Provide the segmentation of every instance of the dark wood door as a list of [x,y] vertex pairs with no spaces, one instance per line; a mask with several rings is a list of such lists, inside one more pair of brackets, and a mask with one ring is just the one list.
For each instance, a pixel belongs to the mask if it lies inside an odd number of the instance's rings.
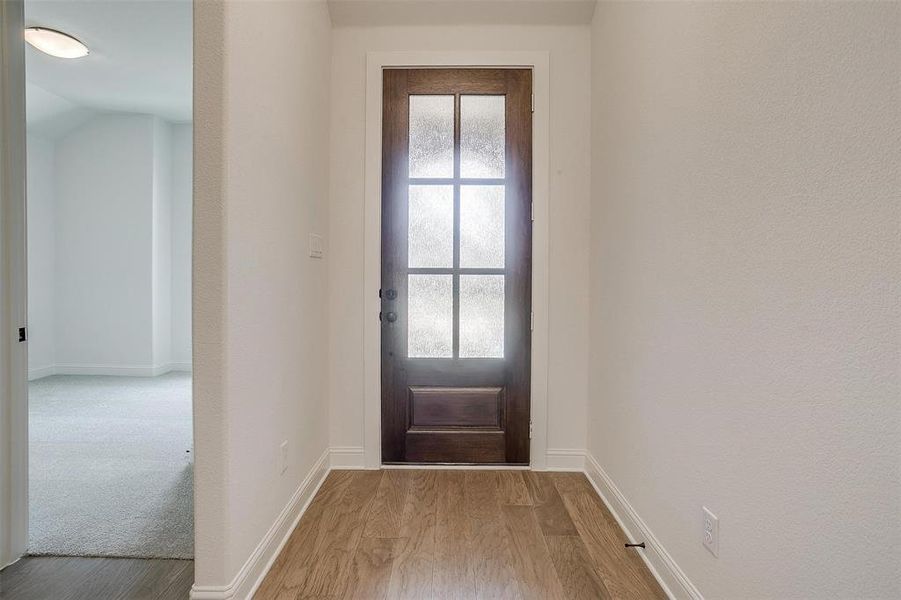
[[531,301],[531,97],[531,71],[522,69],[386,69],[383,74],[382,277],[381,299],[382,455],[383,463],[488,463],[529,464]]

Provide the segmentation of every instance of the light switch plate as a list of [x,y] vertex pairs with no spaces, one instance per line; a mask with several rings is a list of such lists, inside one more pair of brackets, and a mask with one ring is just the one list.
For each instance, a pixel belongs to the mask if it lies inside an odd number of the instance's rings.
[[314,233],[311,233],[309,237],[310,253],[310,257],[315,258],[323,258],[323,240],[322,236]]

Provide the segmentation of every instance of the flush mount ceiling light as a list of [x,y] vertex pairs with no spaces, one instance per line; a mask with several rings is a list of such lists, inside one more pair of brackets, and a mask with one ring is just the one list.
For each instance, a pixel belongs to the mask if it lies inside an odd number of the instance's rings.
[[89,52],[87,47],[77,39],[63,32],[43,27],[27,27],[25,31],[25,40],[35,48],[49,55],[60,58],[78,58],[86,56]]

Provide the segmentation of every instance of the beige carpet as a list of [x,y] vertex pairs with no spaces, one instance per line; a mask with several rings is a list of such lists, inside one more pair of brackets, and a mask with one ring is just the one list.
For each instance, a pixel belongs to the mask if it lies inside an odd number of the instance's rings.
[[155,377],[52,376],[29,383],[29,457],[30,555],[48,555],[193,558],[193,477],[191,387],[191,374],[173,373]]

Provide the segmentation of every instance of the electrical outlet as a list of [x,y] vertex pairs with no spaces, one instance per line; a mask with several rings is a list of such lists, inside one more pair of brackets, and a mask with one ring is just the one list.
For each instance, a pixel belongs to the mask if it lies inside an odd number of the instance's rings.
[[310,257],[315,258],[323,258],[323,239],[321,235],[313,233],[310,233],[309,237],[310,253]]
[[718,557],[719,545],[719,527],[718,518],[708,509],[702,506],[703,530],[703,545],[714,557]]
[[280,474],[284,474],[287,470],[288,456],[288,441],[286,440],[281,443],[280,447],[279,462],[280,470]]

